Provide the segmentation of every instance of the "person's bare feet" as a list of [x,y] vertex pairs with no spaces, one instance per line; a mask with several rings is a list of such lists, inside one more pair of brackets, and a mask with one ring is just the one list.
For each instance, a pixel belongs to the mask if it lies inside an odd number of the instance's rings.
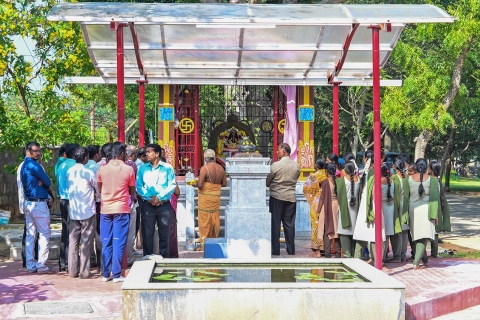
[[309,257],[314,258],[320,258],[321,256],[320,252],[321,251],[317,250],[315,251],[309,255]]

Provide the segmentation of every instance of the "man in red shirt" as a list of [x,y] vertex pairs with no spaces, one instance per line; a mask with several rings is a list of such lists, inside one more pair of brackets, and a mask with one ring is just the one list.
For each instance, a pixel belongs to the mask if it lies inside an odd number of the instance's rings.
[[130,219],[130,195],[135,195],[135,174],[133,168],[125,164],[125,157],[126,145],[120,142],[114,142],[111,151],[111,156],[107,155],[111,160],[105,165],[100,167],[97,174],[98,186],[101,196],[101,207],[100,230],[102,241],[102,281],[105,282],[113,278],[113,282],[121,282],[125,280],[121,275],[121,263],[126,245]]

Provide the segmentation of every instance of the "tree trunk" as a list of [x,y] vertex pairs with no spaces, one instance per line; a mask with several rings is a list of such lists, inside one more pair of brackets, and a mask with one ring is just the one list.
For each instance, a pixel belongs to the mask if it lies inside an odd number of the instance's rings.
[[391,136],[389,131],[388,130],[385,132],[384,141],[384,152],[388,152],[392,151],[392,141]]
[[445,175],[444,188],[445,192],[450,192],[450,182],[451,164],[451,160],[449,157],[446,162]]
[[424,158],[425,157],[425,153],[426,147],[433,134],[434,131],[431,131],[423,130],[417,138],[415,138],[414,142],[416,143],[415,150],[415,161],[420,158]]
[[[365,104],[364,100],[360,100],[359,103],[360,103],[360,107],[358,110],[356,122],[355,134],[353,139],[352,150],[351,152],[356,156],[357,154],[358,146],[361,138],[360,134],[361,128],[361,126],[363,119]],[[351,113],[354,114],[356,113]]]
[[455,133],[455,123],[452,125],[448,141],[447,142],[441,162],[441,172],[440,174],[442,177],[445,171],[445,166],[447,159],[450,159],[452,153],[452,149]]
[[397,135],[393,132],[389,130],[388,131],[389,135],[395,140],[396,146],[397,148],[396,149],[399,153],[403,153],[405,152],[405,148],[402,142]]
[[[442,104],[445,111],[448,111],[456,96],[460,87],[461,83],[461,76],[465,60],[471,46],[473,38],[471,36],[458,56],[455,62],[451,78],[451,81],[449,90],[442,100]],[[429,130],[424,129],[420,135],[414,140],[416,142],[415,153],[415,159],[422,158],[424,157],[426,147],[429,141],[435,132],[435,129]]]

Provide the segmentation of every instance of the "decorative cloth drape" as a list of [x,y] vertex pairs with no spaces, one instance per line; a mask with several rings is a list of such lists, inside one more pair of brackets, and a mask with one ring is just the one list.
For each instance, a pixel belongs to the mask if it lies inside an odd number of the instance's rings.
[[297,128],[296,107],[296,86],[289,85],[291,86],[279,86],[287,98],[287,113],[285,125],[284,129],[284,133],[283,142],[288,143],[291,148],[291,152],[290,157],[292,160],[297,161],[298,132]]

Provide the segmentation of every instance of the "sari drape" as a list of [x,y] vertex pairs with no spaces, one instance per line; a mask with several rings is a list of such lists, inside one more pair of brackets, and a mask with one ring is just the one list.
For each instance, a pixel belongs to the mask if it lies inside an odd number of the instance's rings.
[[208,182],[204,182],[202,188],[198,190],[198,221],[201,245],[203,246],[204,240],[206,238],[218,238],[220,230],[220,205],[221,185]]
[[323,238],[318,240],[318,217],[317,210],[321,193],[321,182],[328,178],[327,177],[325,169],[321,169],[311,174],[305,183],[303,187],[303,192],[310,207],[311,234],[311,248],[315,250],[323,249]]

